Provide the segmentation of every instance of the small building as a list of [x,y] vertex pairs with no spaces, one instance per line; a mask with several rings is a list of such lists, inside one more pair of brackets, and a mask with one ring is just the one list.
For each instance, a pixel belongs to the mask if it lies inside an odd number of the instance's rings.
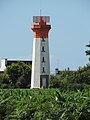
[[6,68],[8,66],[14,63],[21,62],[23,62],[28,65],[32,65],[32,61],[31,61],[28,59],[11,59],[1,58],[0,61],[0,73],[4,73],[4,71]]

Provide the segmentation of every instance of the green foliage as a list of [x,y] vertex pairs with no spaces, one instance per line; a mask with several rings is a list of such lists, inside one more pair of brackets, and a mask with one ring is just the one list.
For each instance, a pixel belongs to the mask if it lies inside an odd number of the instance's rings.
[[90,84],[90,64],[87,64],[87,65],[78,69],[77,72],[76,77],[73,79],[79,83],[83,83]]
[[6,68],[5,72],[3,73],[5,74],[1,74],[0,77],[0,84],[1,88],[30,88],[31,80],[31,66],[27,65],[26,64],[22,62],[17,62],[19,63],[14,63]]
[[53,75],[51,75],[50,77],[50,81],[49,85],[50,83],[49,87],[52,88],[59,88],[60,86],[60,82],[58,78]]
[[8,88],[9,86],[8,87],[9,83],[9,76],[6,74],[0,74],[0,88]]
[[0,119],[3,120],[17,120],[15,119],[22,120],[60,120],[89,120],[90,118],[90,88],[82,91],[76,90],[78,91],[70,91],[69,89],[67,90],[62,91],[61,89],[34,89],[28,90],[30,89],[23,90],[25,89],[19,90],[21,89],[14,90],[16,89],[12,90],[8,89],[9,90],[0,90]]
[[[88,51],[85,51],[86,55],[89,55],[89,62],[90,60],[90,50],[86,50]],[[90,47],[90,40],[88,45],[86,45],[86,47]]]
[[55,75],[51,75],[50,84],[50,88],[60,88],[67,89],[69,86],[71,89],[76,88],[73,86],[77,86],[75,87],[81,89],[80,85],[81,86],[84,86],[86,83],[86,85],[90,84],[90,64],[85,65],[87,66],[79,67],[77,71],[71,71],[68,69],[69,70],[60,71],[59,74]]

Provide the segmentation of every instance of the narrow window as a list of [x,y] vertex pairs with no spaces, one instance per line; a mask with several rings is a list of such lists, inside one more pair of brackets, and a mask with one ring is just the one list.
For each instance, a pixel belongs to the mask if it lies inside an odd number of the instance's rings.
[[43,73],[45,73],[45,68],[43,66]]
[[42,52],[45,52],[44,46],[42,46]]
[[46,41],[45,40],[42,36],[42,42]]
[[43,56],[42,58],[42,62],[45,62],[45,60]]

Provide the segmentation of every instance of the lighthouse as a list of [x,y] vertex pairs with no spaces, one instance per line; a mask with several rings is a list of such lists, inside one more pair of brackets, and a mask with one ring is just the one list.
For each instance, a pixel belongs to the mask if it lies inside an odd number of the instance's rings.
[[31,88],[48,88],[49,81],[50,77],[50,68],[49,53],[49,46],[48,37],[48,33],[51,28],[50,21],[50,17],[48,16],[33,16],[33,23],[31,27],[32,31],[34,32],[33,47],[32,63],[32,69],[31,84]]

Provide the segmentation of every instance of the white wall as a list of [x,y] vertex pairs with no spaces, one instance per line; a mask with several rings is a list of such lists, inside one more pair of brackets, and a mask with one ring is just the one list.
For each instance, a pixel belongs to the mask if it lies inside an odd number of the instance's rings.
[[0,70],[3,71],[4,71],[6,67],[7,59],[0,59]]
[[40,88],[40,38],[34,38],[33,43],[33,50],[32,63],[32,73],[31,84],[31,88]]

